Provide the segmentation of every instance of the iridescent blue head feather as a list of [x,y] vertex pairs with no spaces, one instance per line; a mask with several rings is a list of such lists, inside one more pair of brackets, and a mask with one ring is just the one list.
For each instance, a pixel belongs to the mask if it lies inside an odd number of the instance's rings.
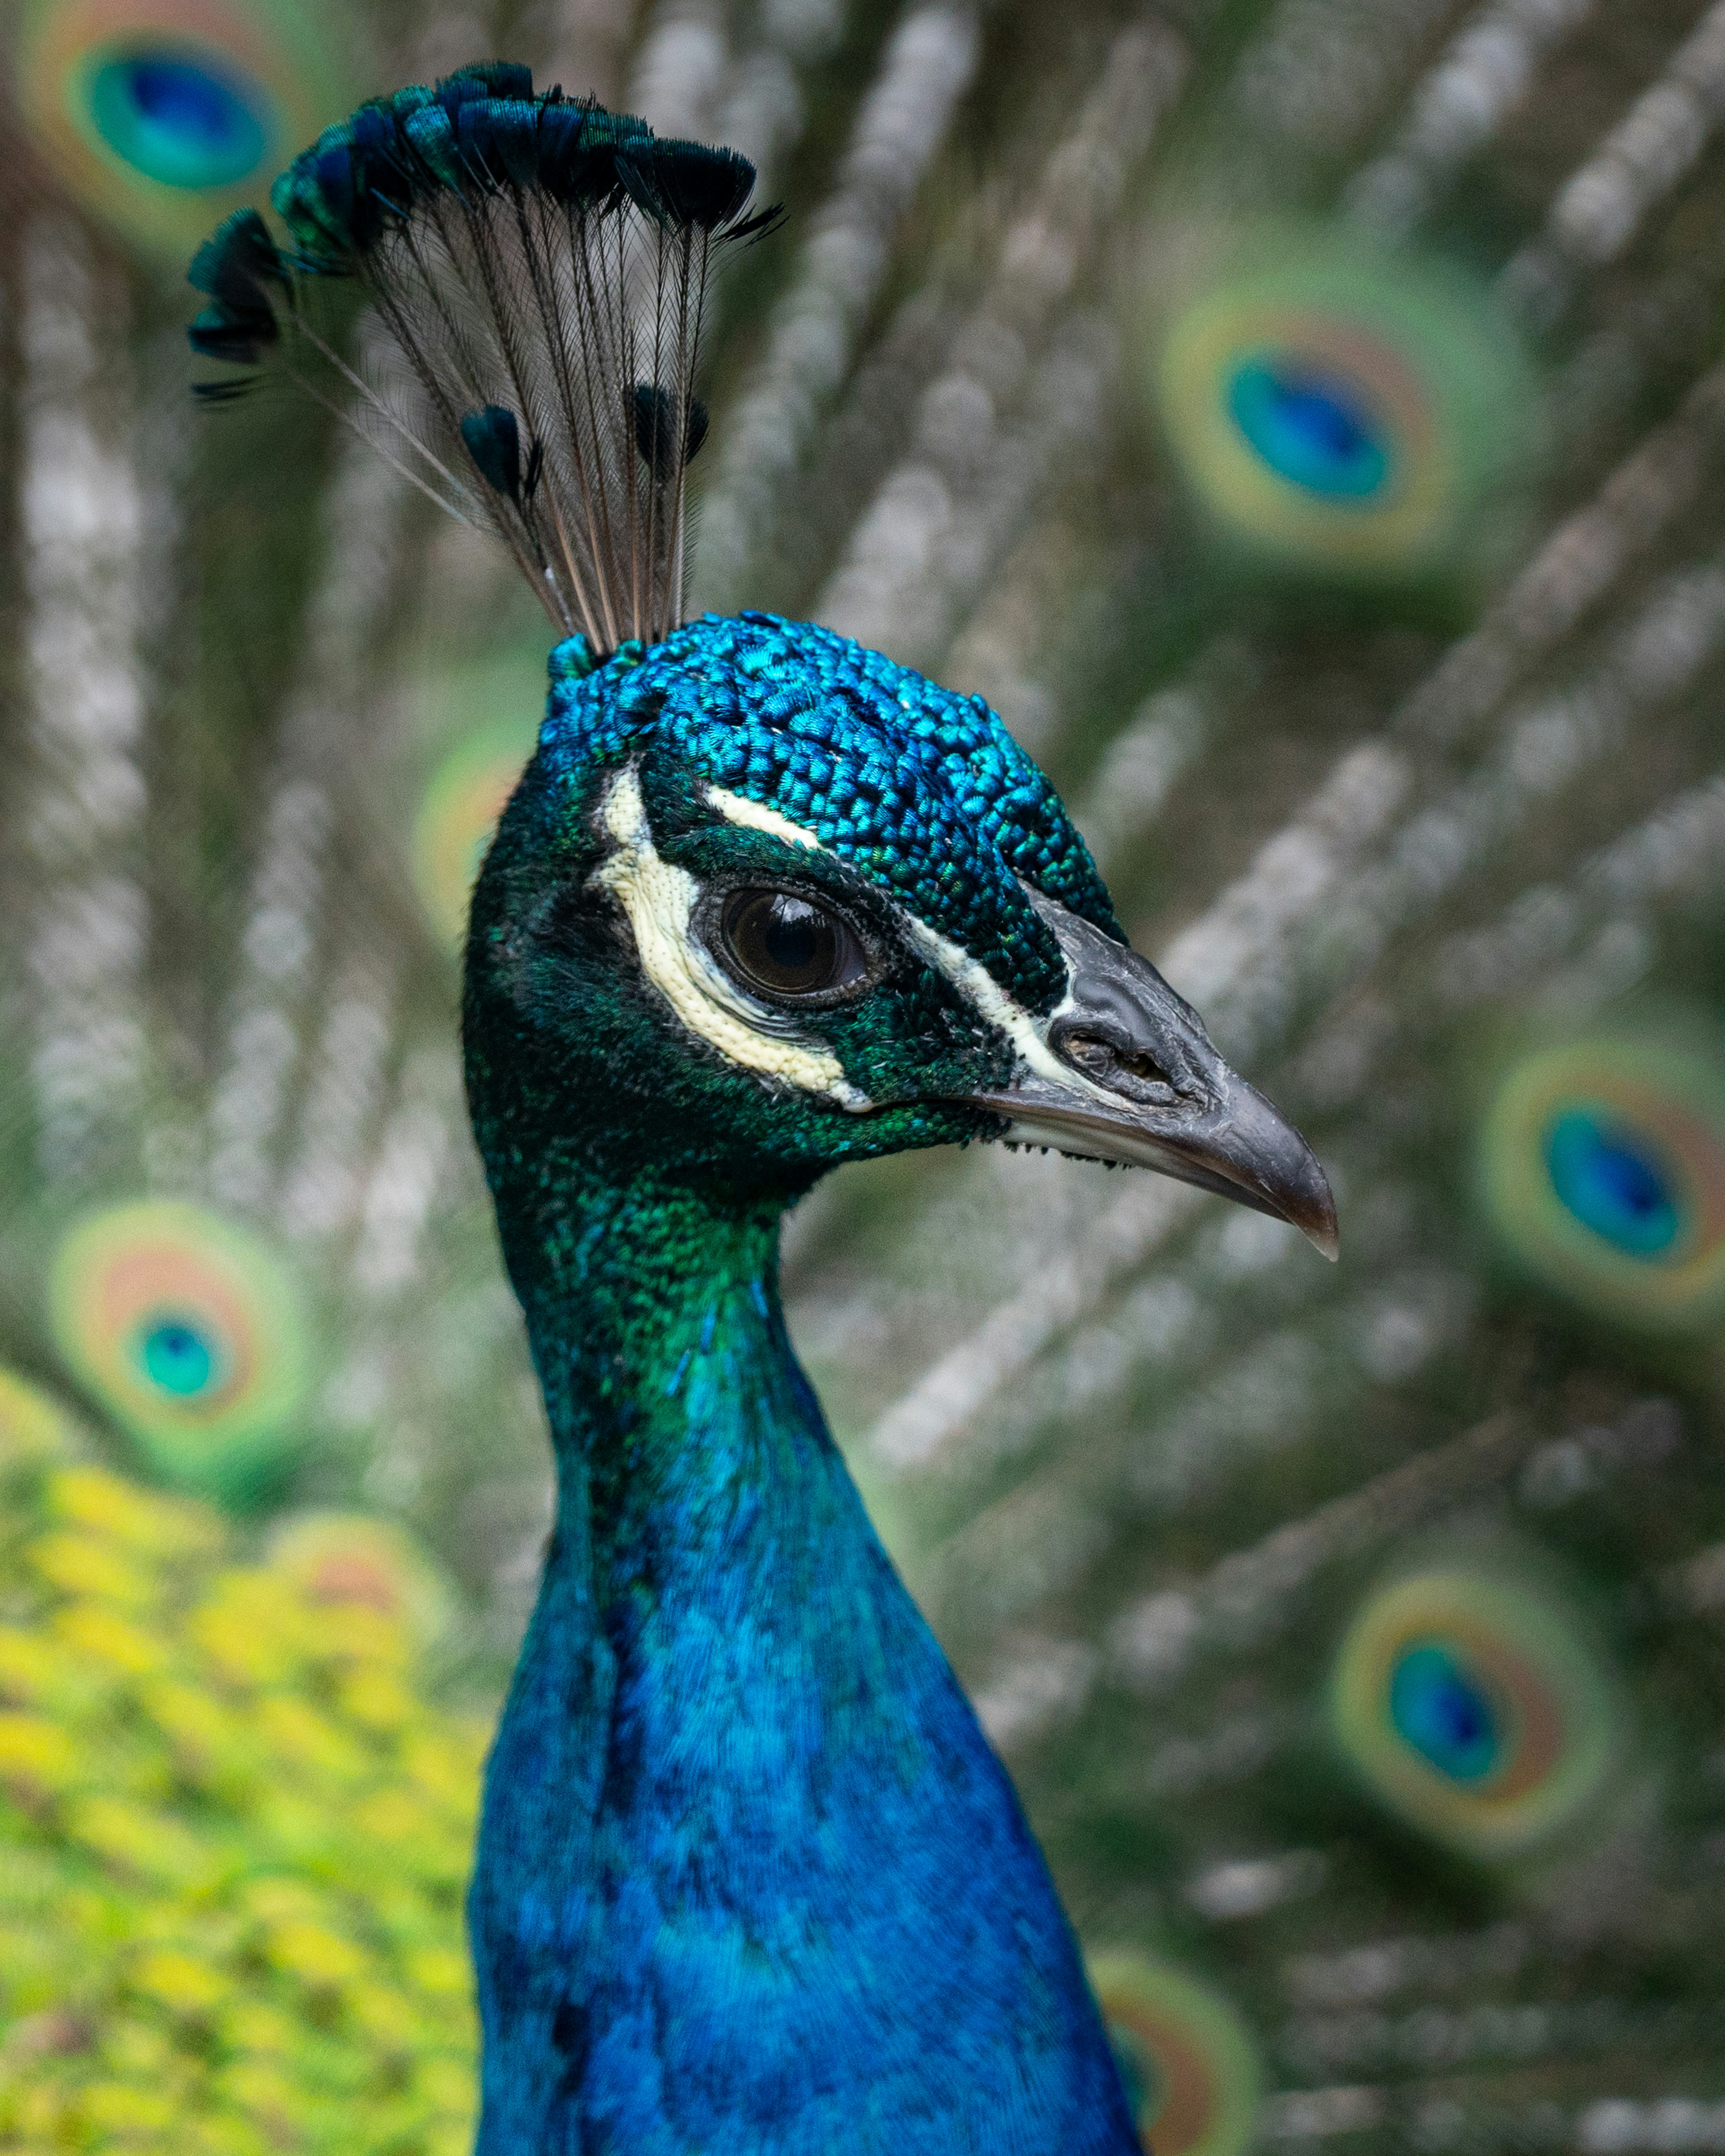
[[[945,1140],[999,1134],[1163,1169],[1291,1219],[1332,1245],[1331,1199],[1311,1154],[1218,1058],[1196,1015],[1128,950],[1089,855],[1046,781],[989,711],[827,630],[759,614],[681,622],[686,552],[683,475],[708,426],[696,388],[708,273],[721,249],[759,234],[777,213],[749,211],[753,170],[732,151],[655,137],[641,121],[534,88],[526,69],[491,62],[367,103],[300,154],[271,194],[292,244],[279,249],[255,212],[231,218],[193,265],[208,300],[191,333],[203,356],[243,366],[333,352],[310,322],[310,291],[329,277],[357,279],[423,392],[418,412],[385,415],[404,472],[493,526],[561,632],[543,734],[479,884],[472,920],[466,1019],[474,1106],[488,1158],[561,1142],[627,1174],[671,1162],[737,1188],[792,1189],[839,1160]],[[379,403],[350,371],[359,411]]]
[[[468,959],[467,1033],[472,1097],[486,1157],[537,1163],[560,1144],[623,1175],[673,1168],[743,1195],[795,1190],[840,1160],[1004,1133],[1085,1155],[1148,1163],[1299,1220],[1326,1245],[1333,1239],[1327,1193],[1306,1149],[1271,1136],[1267,1108],[1219,1061],[1196,1017],[1127,946],[1091,857],[1047,781],[980,699],[959,696],[827,629],[747,613],[693,621],[649,649],[628,644],[598,666],[580,639],[557,647],[541,743],[503,819],[475,894]],[[796,973],[795,937],[827,939],[809,958],[824,974]]]
[[1128,2156],[1137,2138],[1065,1923],[998,1762],[880,1548],[790,1352],[776,1301],[775,1240],[783,1206],[840,1162],[976,1137],[1009,1137],[1169,1172],[1295,1222],[1332,1250],[1333,1206],[1305,1144],[1217,1055],[1197,1016],[1125,942],[1091,860],[1048,783],[988,710],[826,629],[756,613],[682,623],[683,471],[706,429],[695,389],[701,295],[712,245],[752,230],[747,162],[531,90],[523,72],[491,66],[364,108],[300,160],[276,192],[298,254],[278,254],[259,223],[231,225],[198,266],[208,357],[273,357],[308,276],[354,275],[403,336],[437,418],[443,477],[457,470],[559,625],[545,725],[477,879],[467,943],[464,1028],[469,1100],[562,1466],[544,1584],[491,1763],[470,1917],[485,2038],[480,2156],[582,2148],[857,2148],[916,2156],[990,2142],[1063,2156]]
[[1019,1002],[1045,1015],[1064,993],[1066,974],[1055,935],[1039,921],[1021,886],[1027,883],[1119,941],[1125,940],[1089,853],[1047,780],[979,696],[962,696],[828,629],[749,612],[735,618],[704,616],[649,652],[588,673],[579,644],[552,655],[552,685],[540,752],[547,773],[567,782],[583,766],[609,765],[628,753],[668,752],[680,771],[773,808],[981,960]]

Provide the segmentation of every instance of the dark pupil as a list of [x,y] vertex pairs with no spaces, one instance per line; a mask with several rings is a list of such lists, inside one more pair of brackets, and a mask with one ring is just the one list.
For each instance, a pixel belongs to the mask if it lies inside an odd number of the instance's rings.
[[820,910],[798,898],[782,893],[751,896],[737,909],[730,928],[733,947],[744,969],[765,986],[788,992],[814,993],[831,985],[838,970],[839,942],[835,923]]

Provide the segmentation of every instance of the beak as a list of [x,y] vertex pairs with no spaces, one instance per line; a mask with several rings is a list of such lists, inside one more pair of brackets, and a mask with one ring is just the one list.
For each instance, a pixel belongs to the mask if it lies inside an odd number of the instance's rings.
[[1024,1061],[1009,1087],[970,1096],[1008,1122],[1007,1140],[1050,1146],[1072,1156],[1147,1167],[1215,1193],[1294,1225],[1328,1259],[1340,1252],[1334,1202],[1322,1168],[1298,1132],[1219,1057],[1195,1011],[1173,992],[1149,963],[1040,893],[1026,891],[1038,913],[1057,937],[1068,965],[1069,993],[1048,1025],[1044,1053]]

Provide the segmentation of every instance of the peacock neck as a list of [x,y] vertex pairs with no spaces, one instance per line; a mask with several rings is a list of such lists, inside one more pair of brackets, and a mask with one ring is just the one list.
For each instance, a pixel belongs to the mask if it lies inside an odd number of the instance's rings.
[[706,1466],[732,1476],[766,1464],[737,1451],[748,1424],[760,1414],[819,1425],[819,1413],[797,1373],[781,1313],[777,1244],[783,1194],[743,1196],[692,1188],[644,1170],[614,1181],[570,1161],[542,1163],[535,1204],[500,1207],[511,1267],[521,1297],[560,1471],[560,1517],[578,1505],[592,1534],[608,1544],[639,1530],[647,1514]]
[[505,1234],[560,1456],[597,1460],[619,1440],[655,1454],[686,1419],[684,1377],[717,1342],[774,1327],[778,1304],[778,1223],[782,1199],[728,1199],[666,1181],[644,1168],[618,1183],[589,1172],[547,1173],[529,1208],[501,1208],[526,1216],[526,1235]]
[[[1019,2146],[1040,2156],[1122,2156],[1135,2142],[1070,1938],[1015,1801],[940,1652],[881,1549],[786,1339],[775,1280],[778,1194],[736,1203],[645,1173],[608,1183],[572,1160],[536,1167],[531,1197],[499,1187],[499,1217],[543,1383],[559,1461],[560,1507],[541,1593],[492,1758],[470,1909],[485,2037],[480,2156],[543,2156],[578,2147],[748,2156],[921,2156],[986,2143],[991,2121],[1013,2115]],[[930,2089],[929,2036],[943,2037],[966,2070]]]

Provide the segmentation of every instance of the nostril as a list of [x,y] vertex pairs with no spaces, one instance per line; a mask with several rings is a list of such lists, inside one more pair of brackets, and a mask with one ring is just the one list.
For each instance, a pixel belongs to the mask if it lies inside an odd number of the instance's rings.
[[1141,1046],[1113,1041],[1101,1033],[1076,1028],[1064,1032],[1055,1044],[1059,1052],[1094,1081],[1117,1090],[1135,1092],[1140,1088],[1157,1089],[1167,1093],[1173,1091],[1173,1081],[1156,1059]]
[[1066,1058],[1088,1072],[1098,1072],[1112,1062],[1114,1053],[1111,1045],[1095,1034],[1075,1031],[1067,1033],[1055,1044]]
[[1118,1066],[1143,1081],[1171,1085],[1172,1081],[1168,1074],[1146,1052],[1137,1050],[1117,1054],[1116,1060]]

